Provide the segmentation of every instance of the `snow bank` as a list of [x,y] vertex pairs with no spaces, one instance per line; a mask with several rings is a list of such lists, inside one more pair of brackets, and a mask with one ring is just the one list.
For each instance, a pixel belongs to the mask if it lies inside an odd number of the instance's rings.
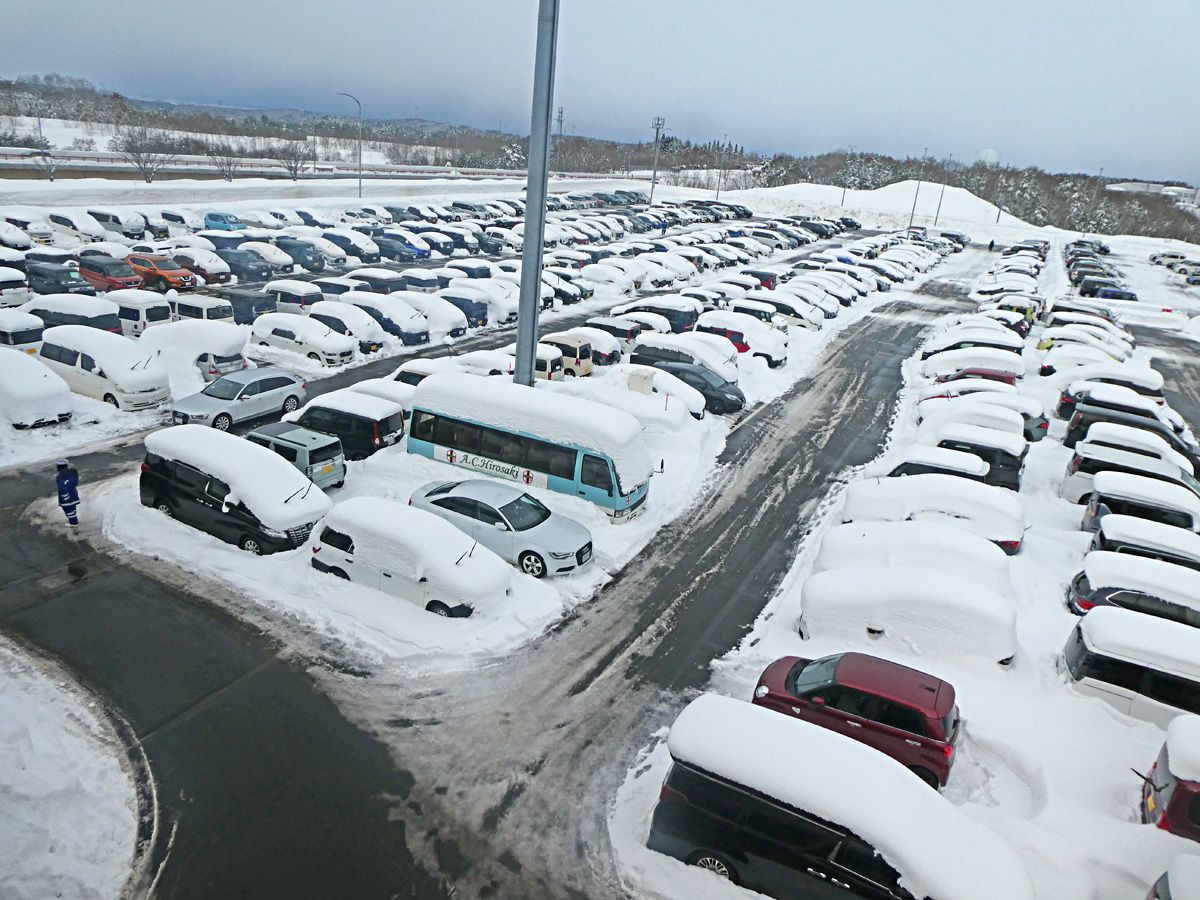
[[1200,715],[1185,714],[1175,717],[1168,726],[1166,740],[1171,773],[1180,779],[1200,782]]
[[0,413],[11,425],[24,428],[45,424],[53,424],[73,414],[74,405],[69,387],[61,377],[30,355],[16,350],[0,348]]
[[212,320],[192,319],[164,323],[145,330],[138,342],[139,347],[152,351],[165,369],[169,378],[172,395],[177,398],[202,391],[206,383],[197,365],[198,358],[207,353],[222,356],[240,355],[244,352],[247,340],[247,328],[227,322]]
[[118,896],[132,863],[137,824],[133,784],[124,768],[119,741],[94,710],[94,702],[38,670],[15,646],[0,638],[0,895],[15,900],[63,897],[99,900]]

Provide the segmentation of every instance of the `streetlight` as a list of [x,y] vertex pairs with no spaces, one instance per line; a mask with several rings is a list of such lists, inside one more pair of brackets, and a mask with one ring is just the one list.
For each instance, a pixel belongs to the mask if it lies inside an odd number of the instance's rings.
[[362,107],[360,102],[357,98],[350,94],[345,92],[338,92],[338,95],[347,97],[355,102],[358,108],[358,148],[357,152],[358,174],[358,198],[362,199],[362,130],[363,126],[362,113]]
[[655,117],[652,121],[652,126],[655,130],[653,165],[651,189],[649,200],[649,204],[653,203],[654,190],[657,182],[658,160],[659,153],[660,137],[665,125],[665,120],[661,117]]
[[722,145],[720,149],[721,168],[719,172],[716,190],[715,200],[719,200],[720,191],[724,177],[727,163],[727,132],[723,137]]
[[940,210],[946,187],[946,180],[949,176],[949,169],[953,161],[953,155],[950,154],[946,173],[943,178],[943,181],[938,203],[937,210],[935,214],[934,226],[937,226],[940,215]]

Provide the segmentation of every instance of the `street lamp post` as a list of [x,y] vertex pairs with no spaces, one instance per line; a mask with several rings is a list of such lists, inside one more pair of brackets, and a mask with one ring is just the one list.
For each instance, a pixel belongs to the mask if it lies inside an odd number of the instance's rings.
[[[937,226],[940,215],[940,210],[946,187],[945,178],[949,176],[947,171],[947,175],[944,177],[938,203],[937,210],[935,214],[934,226]],[[951,165],[953,161],[953,155],[949,154],[949,161]]]
[[719,201],[719,196],[727,165],[727,134],[723,134],[723,140],[720,152],[721,167],[719,171],[718,179],[716,189],[716,194],[714,199]]
[[345,92],[338,92],[339,96],[344,96],[354,101],[358,108],[358,144],[357,153],[358,175],[358,198],[362,199],[362,138],[363,130],[362,107],[360,102],[357,98],[350,94]]
[[654,192],[657,180],[658,164],[660,137],[666,121],[661,117],[655,117],[652,121],[652,126],[655,130],[653,164],[652,179],[649,203],[653,203]]

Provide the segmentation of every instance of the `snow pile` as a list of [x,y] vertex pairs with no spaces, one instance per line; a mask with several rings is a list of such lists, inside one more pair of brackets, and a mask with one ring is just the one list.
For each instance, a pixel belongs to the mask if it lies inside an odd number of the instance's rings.
[[116,737],[93,710],[95,703],[38,670],[12,645],[0,638],[0,896],[14,900],[66,897],[99,900],[118,897],[132,861],[137,826],[133,786],[122,762],[123,754]]
[[1002,488],[944,474],[921,474],[900,478],[887,478],[852,483],[846,490],[842,516],[843,522],[912,520],[940,522],[968,530],[991,541],[1020,541],[1025,528],[1025,517],[1020,503],[1013,493]]
[[9,425],[23,428],[57,423],[60,417],[68,417],[73,413],[74,405],[69,387],[61,377],[33,357],[23,352],[0,348],[0,422],[6,419]]
[[206,381],[197,365],[198,358],[207,353],[219,356],[241,355],[245,349],[248,336],[248,328],[229,322],[191,319],[165,323],[146,330],[139,340],[139,347],[154,352],[167,373],[173,397],[179,398],[202,391]]

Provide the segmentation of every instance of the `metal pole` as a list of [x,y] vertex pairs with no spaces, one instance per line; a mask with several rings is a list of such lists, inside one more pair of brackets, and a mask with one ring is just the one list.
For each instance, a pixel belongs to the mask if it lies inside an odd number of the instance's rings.
[[[946,187],[945,176],[944,176],[936,213],[935,214],[934,226],[937,226],[940,215],[940,210]],[[951,153],[948,160],[952,163],[953,158]]]
[[657,179],[660,135],[665,123],[663,117],[655,117],[652,121],[652,126],[655,130],[652,182],[649,200],[649,204],[653,204],[654,191]]
[[727,163],[727,134],[723,134],[723,140],[720,153],[721,167],[719,171],[716,193],[714,200],[719,201],[720,191],[725,174]]
[[556,59],[559,0],[539,0],[538,22],[526,196],[525,223],[522,256],[514,383],[533,386],[539,308],[548,175],[550,129]]
[[914,199],[910,216],[909,227],[911,227],[913,223],[917,201],[921,184],[920,178],[917,183],[915,192],[914,193]]
[[347,97],[355,102],[358,108],[358,147],[357,152],[358,174],[358,198],[362,199],[362,138],[363,130],[362,107],[358,99],[349,93],[339,92],[339,95]]

